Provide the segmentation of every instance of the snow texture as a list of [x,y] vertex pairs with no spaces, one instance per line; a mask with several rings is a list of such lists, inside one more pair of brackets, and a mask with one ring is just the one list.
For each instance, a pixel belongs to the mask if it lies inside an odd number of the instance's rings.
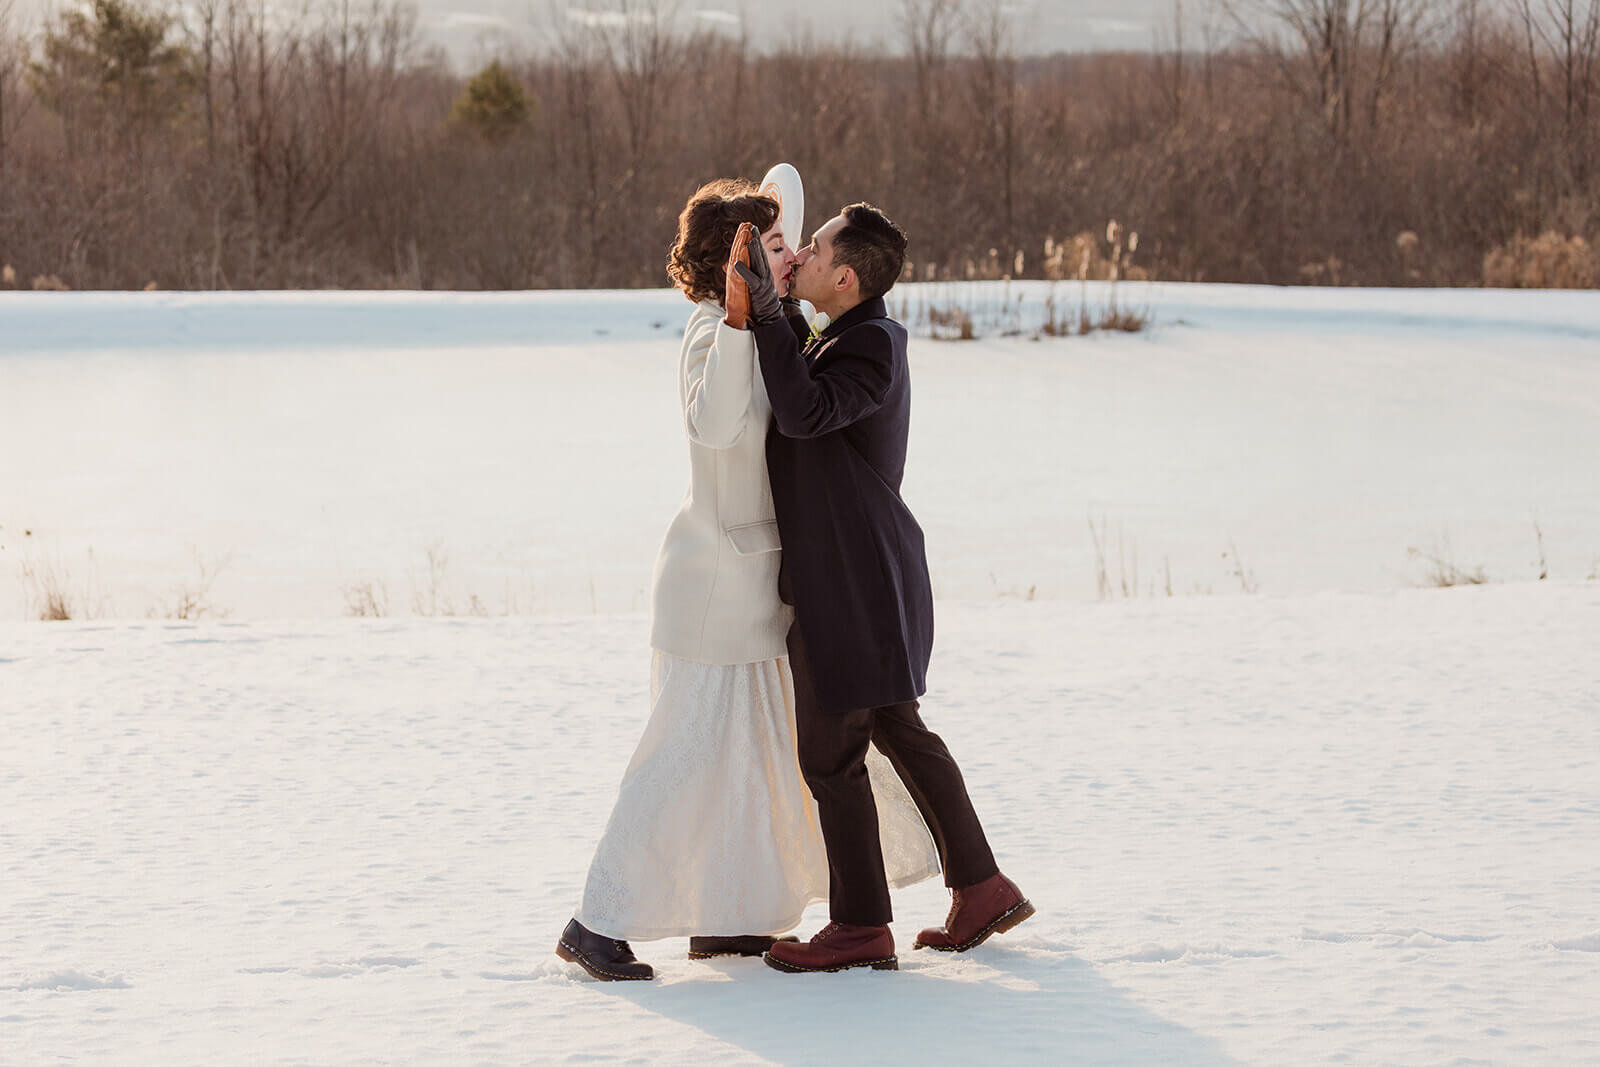
[[[0,606],[0,843],[0,1063],[647,1063],[1567,1064],[1599,1061],[1600,581],[1585,580],[1600,550],[1600,304],[1594,294],[1310,292],[1167,286],[1144,291],[1163,325],[1140,336],[913,346],[918,397],[907,495],[927,526],[939,591],[939,635],[924,713],[958,756],[1001,863],[1040,909],[1032,920],[964,956],[911,951],[917,928],[942,920],[948,900],[936,882],[895,894],[902,971],[792,977],[750,960],[688,962],[681,938],[636,945],[658,982],[599,985],[552,955],[647,711],[648,625],[638,592],[685,481],[671,369],[684,303],[669,294],[4,296],[0,308]],[[59,563],[78,593],[91,547],[100,619],[31,623],[23,564]],[[206,593],[227,619],[142,618],[175,604],[197,556],[232,559]],[[1114,585],[1137,541],[1140,596],[1098,601],[1089,518],[1105,520]],[[1448,539],[1456,562],[1497,582],[1434,590],[1404,548]],[[385,582],[393,615],[342,619],[342,585]],[[419,618],[413,607],[466,611],[474,594],[498,617]],[[1539,521],[1550,579],[1535,579]],[[1162,596],[1164,556],[1180,596]]]
[[[678,337],[691,305],[671,291],[560,293],[0,294],[0,617],[36,617],[40,590],[21,576],[24,563],[51,571],[84,618],[171,616],[194,594],[233,618],[336,616],[365,588],[394,613],[554,614],[645,611],[656,548],[689,480],[674,381]],[[1135,336],[913,344],[914,427],[904,492],[926,528],[937,596],[1094,599],[1102,563],[1115,594],[1378,591],[1430,581],[1434,562],[1499,581],[1600,575],[1600,369],[1600,293],[1333,290],[1124,285],[1119,300],[1151,309],[1158,328]],[[1024,298],[1023,321],[1041,317],[1048,286],[914,285],[894,290],[909,314],[954,300],[999,306]]]
[[1600,875],[1600,698],[1592,649],[1600,624],[1600,583],[1525,584],[1297,598],[1181,598],[1119,603],[945,603],[927,716],[957,752],[1002,864],[1040,908],[1036,918],[964,957],[910,951],[916,928],[942,919],[946,899],[935,882],[896,894],[901,972],[790,977],[752,961],[688,962],[683,939],[636,945],[661,976],[653,985],[597,985],[552,955],[646,710],[643,617],[0,625],[4,703],[0,846],[0,1062],[220,1062],[245,1049],[254,1063],[570,1062],[588,1057],[660,1062],[1511,1063],[1573,1064],[1600,1057],[1594,890]]

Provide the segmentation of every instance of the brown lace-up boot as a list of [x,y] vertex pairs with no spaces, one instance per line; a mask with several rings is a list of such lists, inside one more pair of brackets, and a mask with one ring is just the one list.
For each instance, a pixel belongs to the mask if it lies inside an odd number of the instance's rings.
[[998,872],[990,878],[975,885],[952,890],[952,906],[943,927],[923,929],[914,943],[914,949],[930,948],[942,951],[964,952],[980,944],[993,934],[1008,931],[1035,913],[1035,909],[1008,878]]
[[634,980],[649,980],[653,978],[653,967],[637,960],[626,940],[609,938],[589,930],[573,918],[564,930],[558,942],[556,953],[561,959],[578,964],[594,978],[601,981]]
[[888,926],[857,926],[831,922],[807,943],[776,943],[765,954],[765,962],[773,968],[787,972],[833,972],[865,966],[880,970],[898,970],[893,938]]

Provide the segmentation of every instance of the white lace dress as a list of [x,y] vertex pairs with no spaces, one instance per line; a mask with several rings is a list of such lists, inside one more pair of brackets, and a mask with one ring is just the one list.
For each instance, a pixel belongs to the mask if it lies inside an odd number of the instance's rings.
[[[651,715],[624,776],[617,801],[593,859],[576,917],[584,926],[607,937],[635,940],[698,935],[780,934],[795,928],[808,904],[828,899],[828,866],[813,799],[800,774],[795,739],[793,686],[787,658],[737,665],[709,665],[654,652]],[[869,746],[868,766],[878,810],[886,873],[895,888],[913,884],[940,872],[935,844],[911,798],[885,757]]]

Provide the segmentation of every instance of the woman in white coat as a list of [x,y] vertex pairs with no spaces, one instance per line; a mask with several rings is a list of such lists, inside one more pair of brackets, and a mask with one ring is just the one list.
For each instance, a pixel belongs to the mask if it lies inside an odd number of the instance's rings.
[[[590,868],[580,905],[558,942],[557,953],[602,980],[652,978],[653,968],[635,959],[628,941],[689,936],[691,958],[760,954],[797,923],[808,904],[828,897],[828,867],[812,799],[800,775],[794,736],[794,699],[785,641],[793,613],[777,594],[780,546],[765,462],[765,442],[771,413],[750,332],[725,323],[725,270],[740,223],[753,223],[772,274],[785,293],[795,256],[779,223],[779,204],[742,180],[721,180],[700,188],[684,207],[666,269],[671,280],[696,306],[682,335],[678,387],[692,471],[688,494],[666,533],[656,564],[652,602],[652,709]],[[933,841],[898,777],[881,756],[869,761],[891,883],[905,886],[939,872]]]

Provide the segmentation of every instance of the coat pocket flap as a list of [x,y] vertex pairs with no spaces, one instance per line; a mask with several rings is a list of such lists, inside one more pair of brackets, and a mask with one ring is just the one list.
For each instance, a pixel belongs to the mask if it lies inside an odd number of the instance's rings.
[[773,521],[739,525],[727,528],[725,531],[736,553],[745,556],[781,550],[781,544],[777,523]]

